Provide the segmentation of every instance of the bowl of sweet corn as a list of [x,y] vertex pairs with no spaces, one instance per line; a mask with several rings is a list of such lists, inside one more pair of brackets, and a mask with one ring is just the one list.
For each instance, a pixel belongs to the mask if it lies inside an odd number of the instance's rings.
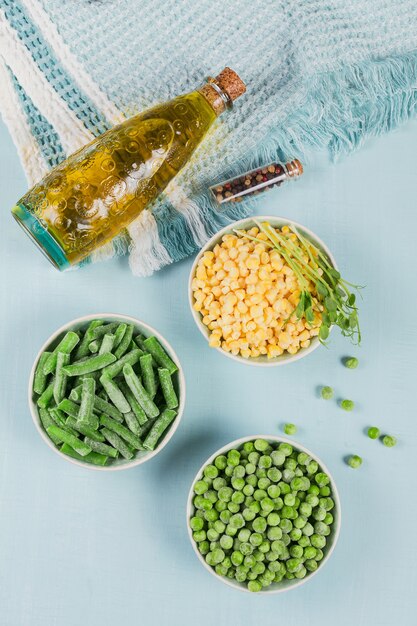
[[[308,355],[320,345],[319,335],[321,322],[322,306],[314,296],[314,290],[308,274],[308,263],[314,263],[314,251],[308,248],[309,241],[327,258],[332,267],[337,268],[336,263],[329,249],[317,235],[304,226],[284,217],[262,216],[242,219],[231,224],[216,233],[199,252],[191,269],[189,281],[189,301],[192,314],[197,326],[210,345],[228,357],[246,364],[257,366],[275,366],[288,364]],[[311,295],[308,315],[298,313],[304,286]],[[291,260],[301,255],[307,264],[304,275],[299,274]]]

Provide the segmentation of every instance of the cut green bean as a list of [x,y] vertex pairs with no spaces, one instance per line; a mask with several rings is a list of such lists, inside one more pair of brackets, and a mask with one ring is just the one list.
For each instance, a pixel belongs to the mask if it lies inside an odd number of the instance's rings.
[[169,409],[165,409],[155,422],[143,443],[144,448],[151,451],[154,450],[159,440],[165,431],[172,422],[176,416],[177,412],[173,410]]
[[[85,442],[92,450],[96,452],[113,458],[117,458],[119,453],[114,447],[110,446],[105,443],[99,442],[95,440],[85,436]],[[104,436],[103,439],[104,442]]]
[[108,402],[100,397],[96,396],[94,404],[94,409],[100,413],[103,413],[111,417],[115,420],[119,422],[123,422],[123,415],[118,409]]
[[133,411],[124,414],[124,418],[127,425],[127,426],[132,433],[139,437],[141,432],[141,427],[136,416],[135,415]]
[[55,379],[54,380],[54,389],[53,393],[55,402],[56,402],[57,406],[61,400],[65,397],[65,393],[67,384],[67,375],[63,372],[63,367],[69,363],[70,355],[66,353],[62,352],[58,352],[57,358]]
[[158,407],[153,401],[143,386],[133,370],[132,366],[130,364],[126,364],[123,368],[123,373],[127,384],[135,397],[145,412],[148,417],[152,418],[158,416],[160,412]]
[[157,382],[153,366],[153,359],[152,355],[148,353],[140,357],[140,365],[143,383],[146,390],[152,399],[155,397],[157,389]]
[[118,322],[111,322],[100,326],[95,328],[93,331],[93,335],[94,339],[100,339],[106,334],[113,334],[116,329],[118,325]]
[[104,415],[100,416],[100,424],[106,428],[116,433],[117,434],[134,448],[138,450],[143,450],[143,445],[140,439],[135,435],[127,428],[121,424]]
[[89,352],[93,354],[98,353],[100,345],[100,343],[98,340],[94,340],[89,344],[88,349],[89,347]]
[[78,334],[72,331],[68,331],[53,351],[49,356],[44,365],[44,370],[45,376],[55,371],[57,362],[57,357],[59,352],[70,354],[71,352],[80,341]]
[[143,344],[148,352],[152,354],[157,364],[163,368],[167,368],[171,375],[178,370],[177,366],[168,355],[154,335],[144,340]]
[[89,355],[89,345],[94,339],[94,330],[103,324],[101,320],[93,320],[89,325],[75,353],[74,357],[76,361],[78,361],[85,357]]
[[52,381],[45,389],[37,401],[37,405],[41,408],[46,408],[51,404],[53,400],[54,386],[54,380],[52,380]]
[[72,364],[65,367],[64,372],[69,376],[77,376],[90,373],[99,370],[116,361],[116,358],[113,354],[110,353],[94,356],[82,361],[78,361]]
[[61,410],[72,417],[76,419],[78,419],[79,411],[80,406],[71,400],[67,399],[63,399],[59,404],[57,408]]
[[82,383],[73,388],[70,392],[69,397],[70,400],[76,402],[81,402]]
[[84,457],[91,452],[91,448],[86,444],[78,438],[55,425],[51,425],[47,430],[48,434],[58,437],[65,443],[66,443],[83,457]]
[[66,455],[81,461],[88,462],[95,465],[102,466],[106,465],[108,457],[93,451],[88,454],[84,457],[77,453],[72,447],[65,443],[61,446],[60,451]]
[[74,430],[89,438],[99,442],[104,442],[104,438],[101,433],[89,427],[81,422],[70,416],[68,416],[65,421],[65,424]]
[[141,349],[143,353],[147,353],[147,349],[144,343],[145,337],[140,334],[137,334],[134,338],[134,340],[137,346]]
[[141,355],[141,351],[137,348],[129,352],[113,363],[103,369],[102,374],[103,374],[111,378],[114,378],[119,375],[122,371],[125,364],[135,365],[138,362]]
[[119,359],[125,354],[129,347],[130,343],[132,339],[133,333],[134,328],[132,324],[128,324],[122,339],[118,347],[114,353],[117,359]]
[[128,413],[131,409],[130,405],[117,385],[114,380],[103,374],[100,378],[100,382],[107,393],[109,397],[112,402],[121,413]]
[[75,430],[71,428],[71,426],[66,424],[66,416],[61,410],[56,407],[48,410],[53,423],[67,432],[75,436],[78,436],[78,434]]
[[122,340],[127,328],[127,324],[123,323],[120,323],[114,333],[114,338],[115,336],[114,342],[113,349],[116,350],[120,344]]
[[78,421],[83,424],[87,425],[95,430],[98,428],[98,420],[94,414],[93,416],[93,410],[95,402],[95,380],[92,378],[84,378],[82,385],[81,402],[78,415]]
[[[39,415],[41,423],[45,431],[46,431],[49,426],[54,425],[54,422],[48,409],[40,408],[39,411]],[[59,437],[58,437],[49,435],[50,439],[57,445],[63,442],[62,441]]]
[[138,422],[141,427],[149,420],[146,414],[128,386],[124,379],[120,386],[123,392],[131,407],[132,411],[136,417]]
[[105,334],[101,343],[99,350],[99,355],[104,354],[112,352],[112,351],[114,344],[115,339],[115,335],[111,334]]
[[40,357],[35,371],[34,378],[33,389],[36,394],[41,395],[46,388],[47,376],[44,372],[44,367],[46,362],[48,358],[51,354],[50,352],[43,352]]
[[106,428],[102,428],[101,431],[106,439],[125,459],[129,460],[134,457],[134,452],[125,442],[121,437],[113,431]]
[[172,378],[167,368],[158,368],[158,374],[164,398],[168,409],[174,409],[178,407],[179,402],[173,385]]

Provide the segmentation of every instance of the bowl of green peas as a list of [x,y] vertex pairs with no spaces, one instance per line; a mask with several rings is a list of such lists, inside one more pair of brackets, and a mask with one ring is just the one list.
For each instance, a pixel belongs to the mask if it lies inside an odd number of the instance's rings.
[[294,588],[309,580],[320,570],[330,557],[338,540],[341,522],[341,507],[336,485],[329,471],[320,459],[303,446],[286,438],[267,435],[256,435],[236,440],[219,449],[201,466],[192,483],[187,500],[187,529],[193,549],[200,561],[209,572],[228,585],[242,591],[265,593],[280,593]]
[[181,419],[185,403],[185,379],[177,356],[170,344],[154,329],[142,321],[125,315],[113,314],[98,314],[78,318],[59,328],[43,345],[36,358],[29,378],[28,397],[31,414],[37,430],[48,446],[65,459],[83,467],[107,471],[127,469],[146,462],[162,450],[175,433]]

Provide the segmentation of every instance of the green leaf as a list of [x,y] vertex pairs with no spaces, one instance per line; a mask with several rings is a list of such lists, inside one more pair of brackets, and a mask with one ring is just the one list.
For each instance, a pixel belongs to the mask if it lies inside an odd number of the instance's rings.
[[332,268],[327,272],[336,280],[339,280],[341,276],[339,272],[336,269]]
[[358,323],[357,315],[355,311],[354,313],[351,313],[349,317],[349,325],[352,329],[356,327],[357,327]]
[[329,327],[323,324],[320,327],[319,333],[319,337],[321,340],[325,340],[328,338],[329,334]]
[[324,297],[326,297],[328,294],[329,293],[327,288],[322,282],[318,281],[316,284],[316,290],[318,294]]
[[329,297],[326,297],[325,300],[324,304],[328,312],[335,311],[337,311],[337,305],[336,301]]
[[305,296],[305,292],[301,292],[299,301],[295,310],[296,317],[299,319],[301,319],[303,315],[304,311],[304,304]]
[[330,312],[329,313],[329,318],[331,322],[332,323],[336,323],[338,318],[337,313],[333,311],[332,311]]
[[348,302],[349,305],[352,306],[355,304],[356,300],[356,295],[353,293],[349,295]]
[[305,317],[307,321],[307,322],[312,323],[314,320],[314,315],[313,311],[311,307],[309,307],[305,312]]

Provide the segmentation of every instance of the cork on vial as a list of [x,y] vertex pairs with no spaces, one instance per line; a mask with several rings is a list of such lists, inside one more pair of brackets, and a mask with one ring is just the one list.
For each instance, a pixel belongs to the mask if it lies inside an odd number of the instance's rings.
[[218,116],[225,110],[226,106],[225,100],[212,84],[214,83],[231,103],[246,92],[246,87],[244,83],[237,74],[231,68],[226,67],[213,79],[202,87],[199,91],[208,101]]

